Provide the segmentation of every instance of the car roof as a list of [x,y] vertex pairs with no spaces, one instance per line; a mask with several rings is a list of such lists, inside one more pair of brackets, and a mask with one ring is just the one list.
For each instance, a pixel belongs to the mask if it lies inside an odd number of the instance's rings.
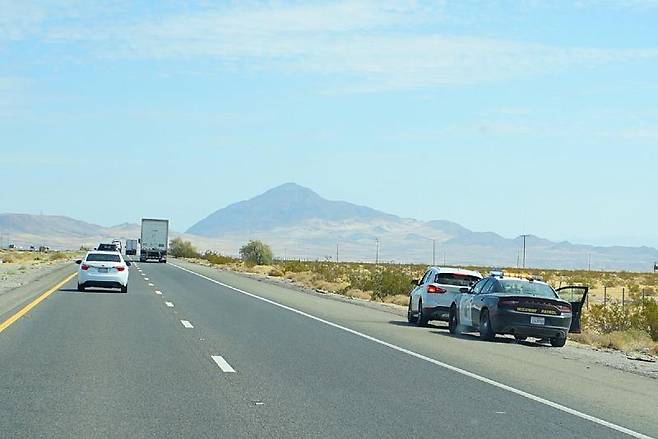
[[87,255],[92,254],[117,254],[122,255],[117,251],[110,251],[98,250],[88,251]]
[[440,273],[457,274],[468,275],[481,278],[484,277],[477,271],[471,270],[454,267],[442,267],[434,266],[429,268],[436,270]]

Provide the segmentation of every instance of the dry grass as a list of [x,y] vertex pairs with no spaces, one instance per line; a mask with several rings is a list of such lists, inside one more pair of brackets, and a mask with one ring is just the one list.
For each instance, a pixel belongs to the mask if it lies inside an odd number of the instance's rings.
[[602,334],[591,332],[584,332],[581,334],[571,334],[570,338],[580,343],[601,348],[615,349],[626,353],[635,352],[640,352],[658,354],[658,342],[654,342],[646,332],[631,329],[624,331],[616,331],[606,334]]
[[3,263],[14,264],[19,264],[23,266],[39,265],[51,262],[58,261],[71,260],[81,256],[81,252],[62,252],[58,251],[50,252],[20,251],[10,250],[0,250],[0,259]]

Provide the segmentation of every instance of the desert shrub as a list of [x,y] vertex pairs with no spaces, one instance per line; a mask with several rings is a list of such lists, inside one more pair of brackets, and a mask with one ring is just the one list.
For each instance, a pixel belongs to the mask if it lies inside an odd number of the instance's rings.
[[184,241],[180,238],[176,238],[171,241],[169,252],[173,257],[194,258],[200,256],[197,250],[190,241]]
[[309,264],[305,262],[294,260],[288,260],[280,264],[280,268],[285,272],[290,272],[297,273],[301,272],[310,271]]
[[266,244],[258,240],[252,240],[239,249],[240,257],[249,265],[267,265],[271,264],[273,260],[273,256],[271,248]]
[[343,267],[339,264],[328,262],[317,262],[311,264],[311,271],[316,274],[319,278],[328,282],[336,282],[340,280],[344,272]]
[[386,267],[377,271],[374,277],[373,299],[381,299],[386,296],[399,295],[404,294],[409,292],[412,278],[401,270],[391,267]]
[[230,257],[226,256],[210,251],[206,251],[202,257],[212,264],[219,265],[224,265],[229,264],[235,262],[235,259]]
[[55,251],[57,252],[54,252],[49,255],[49,259],[52,261],[64,259],[68,258],[67,257],[63,252]]
[[281,277],[284,275],[283,271],[278,268],[274,267],[268,273],[269,276],[280,277]]
[[2,259],[3,263],[11,263],[15,262],[14,258],[13,258],[10,256],[4,256],[0,259]]
[[601,305],[592,305],[589,310],[583,315],[582,322],[584,327],[599,334],[608,334],[613,332],[633,330],[643,331],[655,341],[658,341],[658,303],[652,299],[646,299],[637,304],[623,307],[618,303],[614,302],[607,306]]
[[347,282],[349,282],[351,288],[358,289],[364,291],[370,291],[374,289],[374,285],[373,278],[370,272],[366,270],[353,270],[348,272],[347,277]]

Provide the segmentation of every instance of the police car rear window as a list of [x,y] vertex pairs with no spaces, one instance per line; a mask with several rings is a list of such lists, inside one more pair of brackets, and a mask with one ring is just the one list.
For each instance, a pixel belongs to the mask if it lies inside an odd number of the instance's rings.
[[499,282],[500,287],[503,289],[502,293],[507,294],[532,296],[556,299],[557,295],[548,284],[510,279],[501,279]]
[[111,254],[103,254],[97,253],[99,254],[89,254],[86,259],[86,261],[91,262],[120,262],[120,258],[119,255]]

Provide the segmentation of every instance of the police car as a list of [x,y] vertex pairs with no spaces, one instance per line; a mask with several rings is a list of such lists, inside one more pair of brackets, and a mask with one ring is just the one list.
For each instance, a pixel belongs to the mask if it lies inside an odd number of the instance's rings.
[[492,341],[498,334],[511,334],[518,340],[524,340],[529,337],[549,340],[552,346],[561,347],[565,345],[572,320],[572,304],[560,298],[558,294],[550,285],[535,277],[510,277],[501,272],[493,272],[490,276],[481,280],[467,292],[456,297],[451,306],[449,317],[449,330],[453,335],[461,332],[478,331],[482,340]]

